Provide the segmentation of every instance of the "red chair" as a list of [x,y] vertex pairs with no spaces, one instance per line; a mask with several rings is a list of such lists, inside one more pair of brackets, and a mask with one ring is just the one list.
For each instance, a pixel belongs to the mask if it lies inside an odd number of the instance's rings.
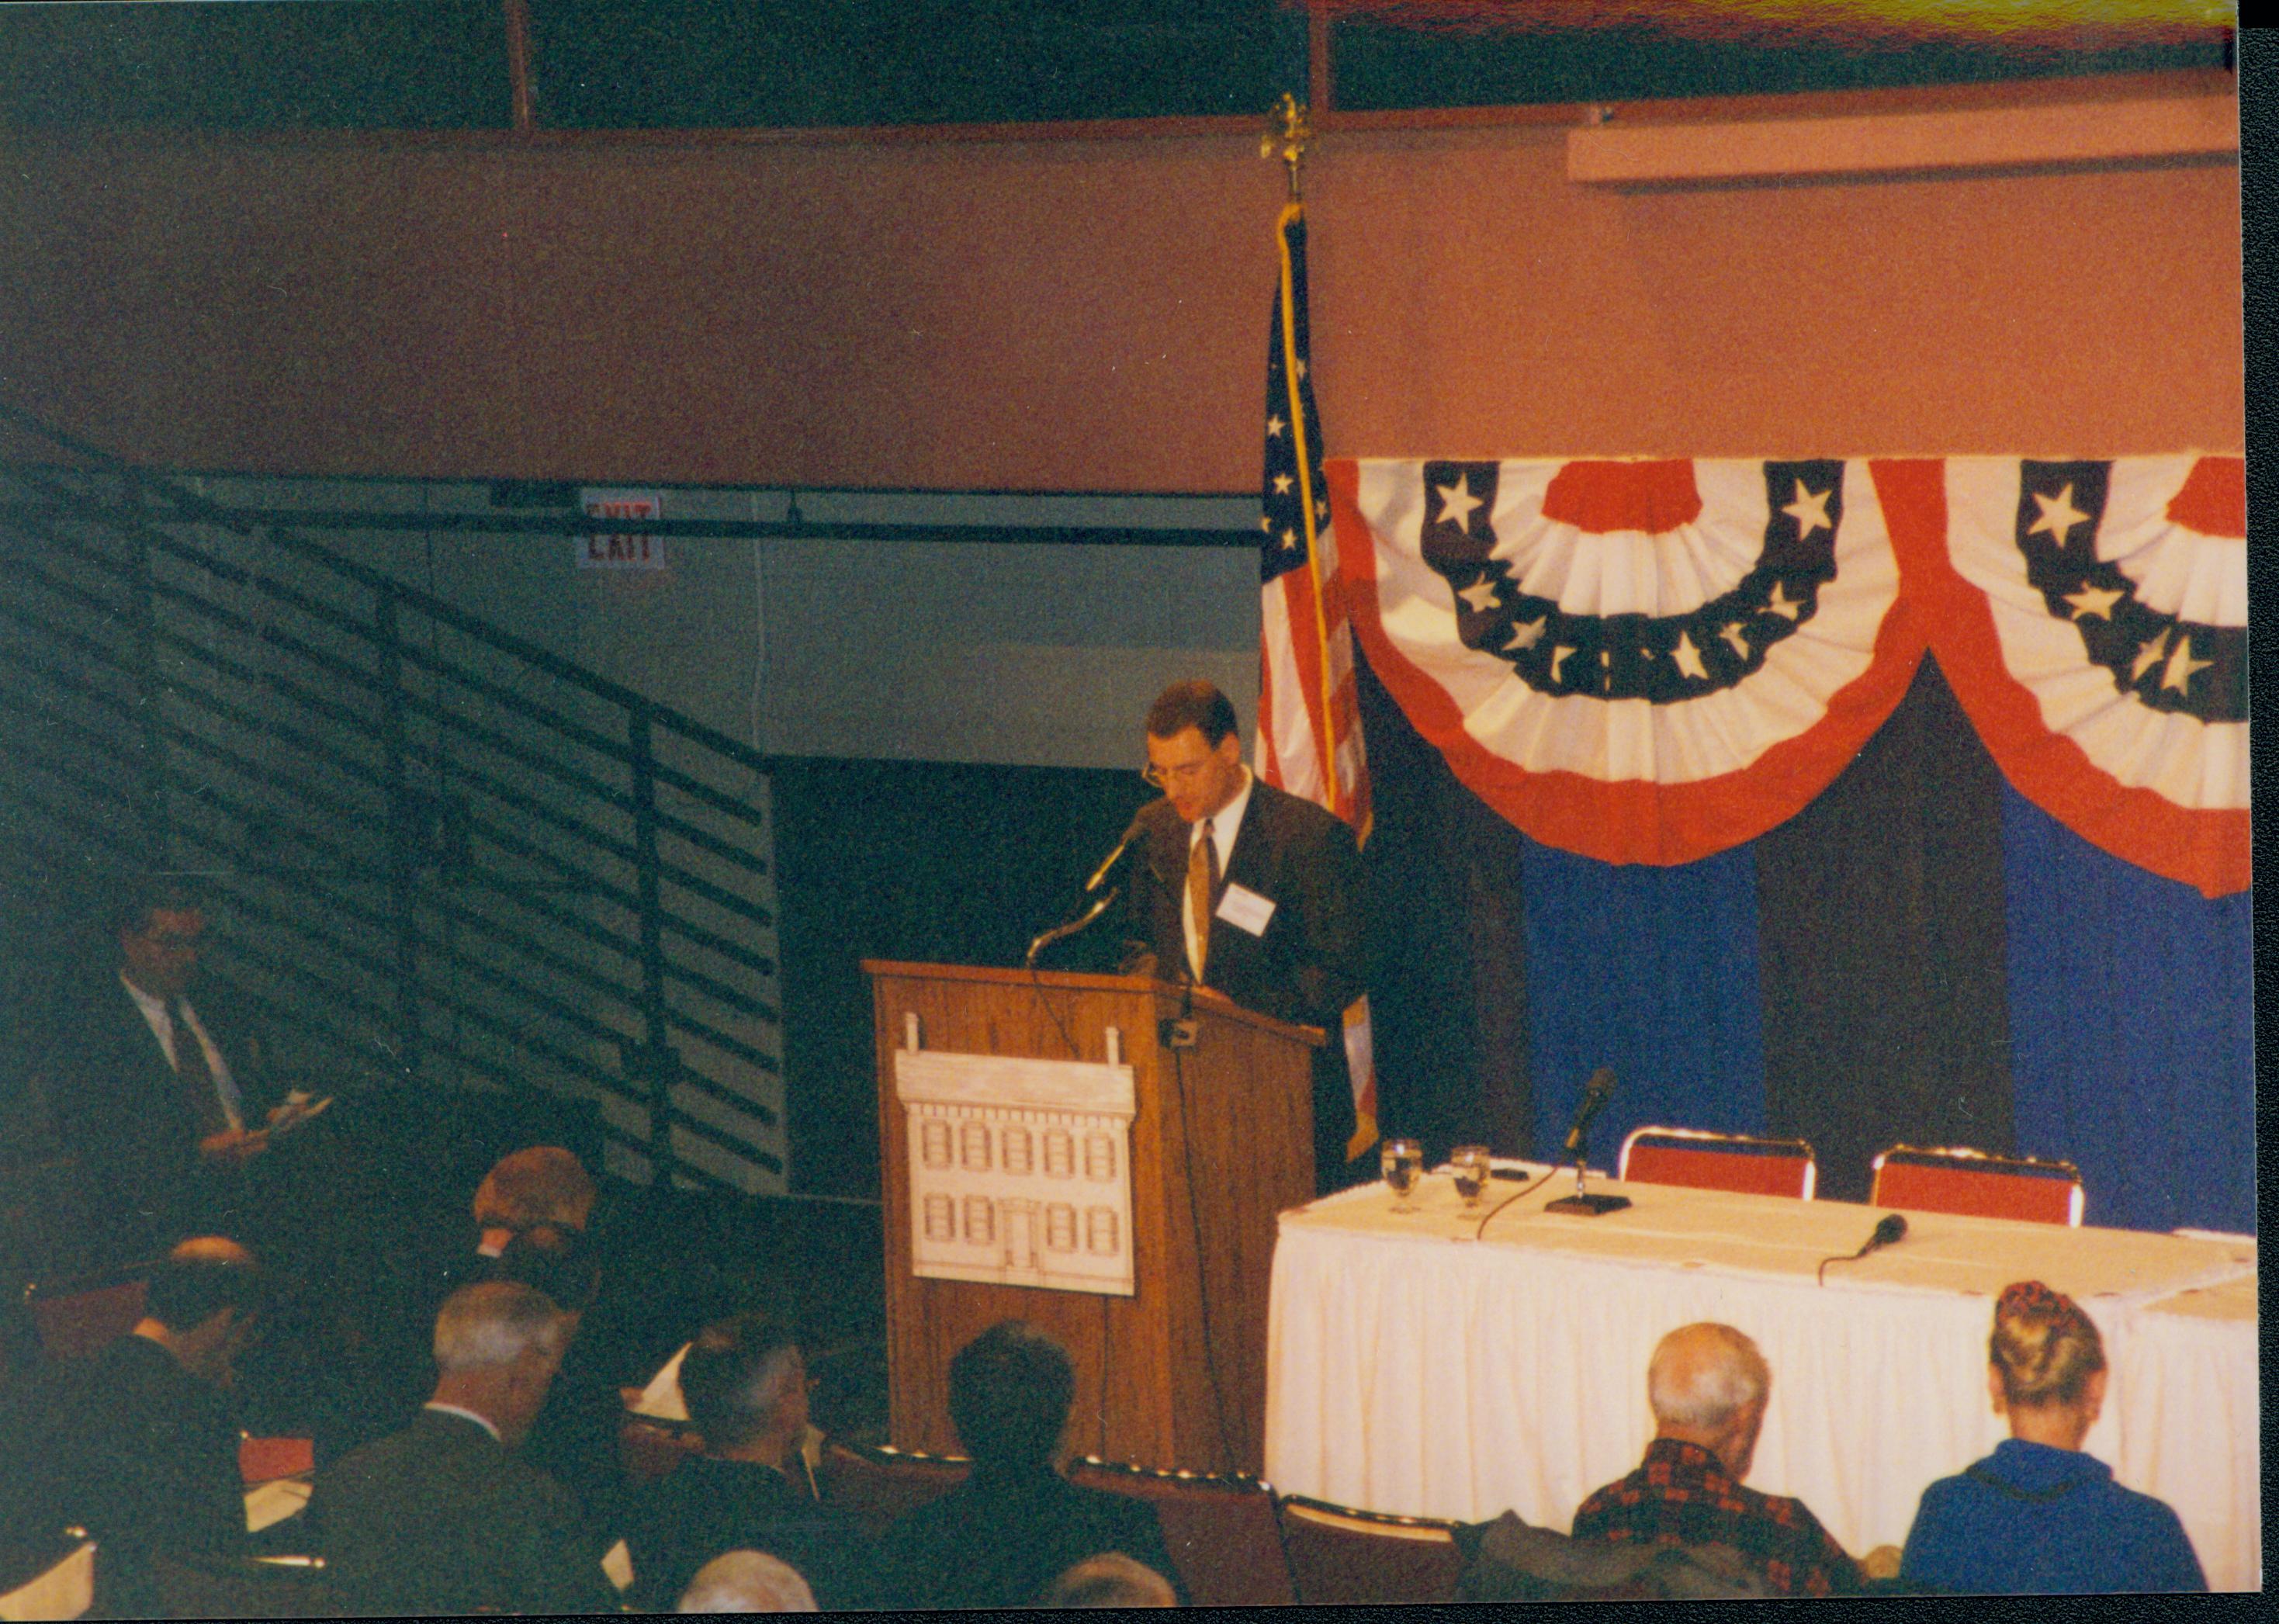
[[1069,1468],[1069,1480],[1080,1486],[1132,1496],[1152,1504],[1191,1604],[1199,1606],[1289,1605],[1298,1599],[1285,1554],[1274,1497],[1267,1485],[1246,1475],[1217,1475],[1162,1471],[1087,1457]]
[[1278,1502],[1283,1540],[1299,1601],[1305,1605],[1441,1604],[1453,1602],[1463,1565],[1450,1521],[1360,1511],[1298,1496],[1283,1496]]
[[134,1266],[127,1269],[50,1283],[34,1283],[25,1289],[25,1302],[43,1352],[52,1359],[87,1358],[132,1329],[142,1315],[147,1289],[148,1266]]
[[963,1481],[971,1469],[971,1459],[833,1440],[825,1445],[817,1481],[822,1500],[853,1517],[868,1538],[875,1542],[898,1517],[935,1499]]
[[1777,1139],[1649,1125],[1632,1130],[1621,1147],[1616,1177],[1623,1181],[1771,1195],[1812,1199],[1816,1187],[1816,1163],[1811,1145],[1800,1139]]
[[1993,1156],[1965,1147],[1925,1149],[1901,1145],[1875,1156],[1869,1205],[1919,1211],[2004,1218],[2077,1226],[2082,1223],[2084,1199],[2080,1172],[2069,1162]]

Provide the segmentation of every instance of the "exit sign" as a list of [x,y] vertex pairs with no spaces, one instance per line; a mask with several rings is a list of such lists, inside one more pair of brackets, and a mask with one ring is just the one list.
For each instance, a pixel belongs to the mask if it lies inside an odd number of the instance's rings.
[[654,490],[588,489],[580,492],[582,509],[589,518],[628,521],[629,529],[622,532],[595,531],[575,539],[576,563],[579,568],[621,570],[660,570],[665,567],[664,538],[632,528],[641,522],[662,519],[662,492]]

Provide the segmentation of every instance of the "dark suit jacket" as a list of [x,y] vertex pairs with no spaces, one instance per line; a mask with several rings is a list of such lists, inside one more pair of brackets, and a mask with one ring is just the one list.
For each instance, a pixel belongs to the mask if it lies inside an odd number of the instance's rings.
[[[229,1196],[228,1182],[202,1169],[196,1153],[197,1123],[166,1055],[114,969],[104,969],[68,987],[48,1020],[38,1069],[38,1082],[59,1141],[80,1165],[83,1200],[103,1250],[115,1260],[148,1255],[210,1222]],[[276,1099],[265,1078],[248,1023],[226,992],[210,983],[193,990],[189,1000],[230,1069],[248,1127],[259,1127]]]
[[1020,1607],[1034,1603],[1063,1571],[1090,1556],[1117,1551],[1161,1573],[1186,1600],[1153,1505],[1133,1497],[1078,1488],[1049,1470],[995,1477],[978,1472],[943,1497],[903,1516],[889,1528],[879,1548],[877,1605],[891,1608]]
[[122,1336],[81,1365],[55,1367],[44,1384],[52,1397],[50,1437],[55,1452],[42,1467],[58,1487],[58,1504],[67,1520],[88,1528],[102,1549],[103,1611],[128,1617],[156,1607],[149,1564],[157,1555],[221,1560],[247,1554],[248,1540],[238,1457],[238,1429],[224,1393],[185,1372],[173,1356],[149,1338]]
[[573,1613],[616,1610],[617,1601],[569,1493],[550,1477],[518,1459],[479,1425],[458,1416],[425,1409],[410,1428],[347,1454],[320,1475],[311,1506],[335,1591],[350,1613]]
[[799,1572],[825,1610],[868,1605],[862,1587],[868,1567],[859,1530],[848,1519],[825,1506],[773,1467],[756,1463],[698,1457],[685,1460],[643,1495],[627,1539],[636,1577],[631,1597],[652,1611],[670,1612],[703,1564],[729,1551],[753,1550],[776,1556]]
[[[1203,980],[1239,1005],[1282,1020],[1322,1028],[1329,1039],[1313,1059],[1316,1181],[1331,1184],[1355,1123],[1343,1044],[1342,1011],[1363,992],[1367,964],[1362,911],[1363,883],[1356,842],[1350,826],[1325,810],[1255,779],[1223,878],[1223,885],[1240,885],[1277,905],[1262,934],[1255,936],[1213,913]],[[1128,869],[1125,972],[1181,981],[1187,972],[1182,908],[1193,826],[1178,818],[1165,798],[1141,809],[1140,849]]]

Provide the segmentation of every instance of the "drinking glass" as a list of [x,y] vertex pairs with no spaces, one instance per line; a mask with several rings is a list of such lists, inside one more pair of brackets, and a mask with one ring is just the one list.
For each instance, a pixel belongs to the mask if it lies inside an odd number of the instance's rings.
[[1419,1142],[1406,1138],[1386,1140],[1382,1146],[1380,1165],[1385,1180],[1391,1187],[1396,1198],[1392,1211],[1404,1213],[1416,1210],[1413,1196],[1421,1184],[1423,1168],[1423,1148]]
[[1487,1191],[1490,1168],[1490,1151],[1485,1145],[1459,1145],[1451,1152],[1450,1161],[1456,1190],[1467,1209],[1477,1208]]

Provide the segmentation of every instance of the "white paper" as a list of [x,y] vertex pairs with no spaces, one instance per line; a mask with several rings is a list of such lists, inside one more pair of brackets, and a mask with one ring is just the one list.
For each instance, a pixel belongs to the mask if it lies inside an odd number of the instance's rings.
[[1255,937],[1262,937],[1277,907],[1276,903],[1241,885],[1230,883],[1225,889],[1216,915]]
[[257,1533],[298,1513],[311,1497],[311,1484],[291,1477],[257,1485],[244,1495],[248,1531]]

